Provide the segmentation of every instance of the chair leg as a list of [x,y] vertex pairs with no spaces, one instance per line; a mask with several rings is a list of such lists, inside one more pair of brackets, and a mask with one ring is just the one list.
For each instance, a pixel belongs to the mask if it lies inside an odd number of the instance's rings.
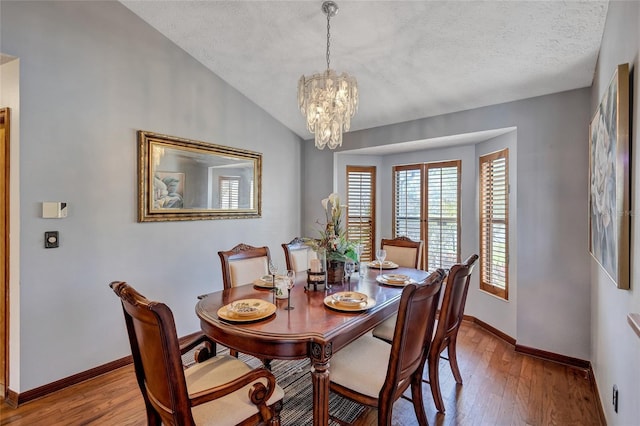
[[[411,388],[411,400],[413,404],[416,417],[420,426],[427,426],[428,422],[426,414],[424,407],[424,403],[422,391],[422,374],[416,374],[412,377]],[[423,372],[421,368],[420,373]]]
[[229,354],[232,356],[237,358],[238,356],[238,351],[236,350],[230,349]]
[[461,374],[458,366],[456,350],[457,344],[457,335],[454,335],[451,339],[448,345],[448,357],[450,366],[455,379],[458,384],[462,384],[463,382]]
[[277,402],[270,408],[272,408],[272,412],[273,416],[271,418],[268,423],[269,426],[281,426],[281,416],[280,416],[283,405],[282,402]]
[[264,368],[268,370],[268,371],[272,371],[271,362],[273,360],[269,359],[263,359],[262,361]]
[[445,406],[442,398],[441,393],[439,382],[439,352],[437,346],[432,346],[431,350],[428,357],[429,383],[436,408],[439,412],[444,413],[445,411]]
[[146,409],[147,419],[147,425],[150,426],[161,426],[162,424],[162,420],[160,416],[151,405],[150,403],[145,401],[146,406],[147,405]]

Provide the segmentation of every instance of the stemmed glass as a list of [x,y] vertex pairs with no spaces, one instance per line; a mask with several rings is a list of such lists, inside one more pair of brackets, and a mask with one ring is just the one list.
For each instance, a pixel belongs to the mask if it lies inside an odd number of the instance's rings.
[[359,275],[359,277],[363,277],[363,269],[361,259],[363,247],[363,245],[359,243],[357,244],[356,245],[355,250],[357,257],[357,263]]
[[377,251],[376,249],[376,259],[378,260],[380,269],[380,274],[378,275],[382,275],[382,266],[384,261],[386,257],[386,250],[382,249],[378,249]]
[[350,285],[351,274],[355,271],[355,263],[351,260],[346,260],[344,266],[345,276],[346,280],[349,284]]
[[268,267],[269,273],[271,274],[272,278],[273,298],[273,302],[275,305],[276,301],[276,291],[277,293],[275,277],[278,271],[278,268],[276,264],[271,260],[269,260]]
[[293,270],[287,270],[286,272],[287,280],[288,300],[286,310],[290,310],[294,309],[294,307],[290,305],[290,294],[291,290],[294,286],[295,278],[295,271]]

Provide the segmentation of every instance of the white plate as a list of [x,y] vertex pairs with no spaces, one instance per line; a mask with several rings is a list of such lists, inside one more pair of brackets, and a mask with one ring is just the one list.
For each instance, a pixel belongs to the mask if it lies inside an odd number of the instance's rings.
[[[384,261],[382,265],[382,269],[395,269],[399,267],[400,266],[395,263],[390,261]],[[380,263],[376,260],[373,261],[368,263],[367,266],[371,268],[381,269],[380,268]]]
[[[263,277],[257,279],[252,283],[257,287],[273,289],[272,276],[270,275],[264,275]],[[276,275],[276,281],[283,278],[284,277],[280,275]]]
[[368,300],[368,296],[364,293],[354,292],[344,291],[346,292],[339,292],[331,295],[335,303],[346,306],[351,307],[359,307],[363,303],[364,303]]
[[254,321],[266,318],[272,315],[276,311],[276,307],[274,304],[264,300],[258,299],[243,299],[231,303],[220,308],[217,313],[220,318],[231,321],[241,322]]
[[413,279],[409,278],[409,279],[410,280],[401,282],[399,281],[388,280],[384,278],[384,274],[376,277],[376,281],[379,283],[386,285],[393,286],[404,286],[407,284],[412,283],[416,283],[418,282]]
[[359,312],[367,310],[376,305],[375,299],[368,297],[367,301],[359,304],[355,306],[350,306],[339,303],[330,295],[324,298],[324,304],[328,307],[335,310],[346,312]]
[[410,280],[411,279],[408,275],[400,274],[383,274],[382,276],[386,281],[391,282],[398,283],[402,283],[402,284]]

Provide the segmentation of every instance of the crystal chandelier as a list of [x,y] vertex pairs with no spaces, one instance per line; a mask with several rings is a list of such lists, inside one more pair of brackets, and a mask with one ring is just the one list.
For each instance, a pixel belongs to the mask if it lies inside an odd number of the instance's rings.
[[311,133],[315,133],[315,145],[318,149],[322,149],[327,145],[331,150],[342,145],[342,133],[349,130],[352,117],[358,108],[358,91],[356,79],[346,73],[338,74],[330,68],[330,18],[336,15],[338,11],[338,5],[332,1],[325,1],[322,5],[322,10],[327,16],[327,41],[326,54],[327,70],[323,73],[314,74],[308,77],[302,76],[298,83],[298,104],[302,114],[306,117],[307,127]]

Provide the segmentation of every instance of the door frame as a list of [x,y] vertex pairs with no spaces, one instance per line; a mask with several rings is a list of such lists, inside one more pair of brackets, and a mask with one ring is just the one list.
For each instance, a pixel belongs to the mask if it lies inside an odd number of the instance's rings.
[[0,261],[0,317],[2,321],[0,328],[0,398],[6,399],[8,390],[9,368],[9,251],[10,245],[9,238],[10,196],[9,192],[10,182],[10,108],[0,108],[0,186],[1,190],[0,203],[0,244],[2,244],[0,251],[3,255]]

